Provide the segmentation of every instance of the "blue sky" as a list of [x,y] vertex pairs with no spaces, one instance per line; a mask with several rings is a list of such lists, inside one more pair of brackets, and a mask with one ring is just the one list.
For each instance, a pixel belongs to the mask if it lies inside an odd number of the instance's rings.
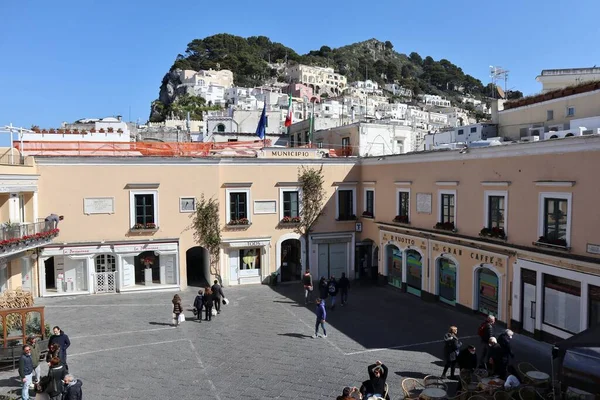
[[498,65],[510,70],[509,87],[531,94],[542,88],[534,79],[543,68],[589,67],[600,63],[600,25],[597,20],[600,10],[599,0],[578,0],[571,3],[555,0],[510,0],[490,2],[459,0],[418,1],[390,0],[327,2],[293,2],[262,0],[196,1],[169,2],[150,0],[60,0],[52,2],[44,0],[0,0],[0,125],[55,127],[64,121],[121,114],[126,119],[146,121],[151,101],[157,97],[162,77],[191,40],[223,32],[244,36],[265,35],[302,53],[325,45],[335,47],[372,38],[391,41],[397,51],[408,53],[415,50],[424,57],[430,55],[435,59],[446,58],[485,83],[489,82],[489,65]]

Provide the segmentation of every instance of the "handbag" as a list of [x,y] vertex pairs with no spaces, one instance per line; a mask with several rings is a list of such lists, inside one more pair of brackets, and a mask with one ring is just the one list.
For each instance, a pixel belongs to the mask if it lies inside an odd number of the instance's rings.
[[186,318],[185,320],[185,316],[182,312],[182,314],[179,314],[178,321],[180,323],[185,322]]
[[216,316],[217,314],[217,310],[214,308],[212,308],[211,313],[212,316]]

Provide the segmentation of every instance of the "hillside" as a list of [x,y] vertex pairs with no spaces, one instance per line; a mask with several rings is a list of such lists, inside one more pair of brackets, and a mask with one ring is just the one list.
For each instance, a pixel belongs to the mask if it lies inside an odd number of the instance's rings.
[[195,39],[189,43],[184,54],[179,54],[170,70],[163,78],[159,98],[152,103],[151,120],[162,120],[171,111],[172,105],[183,93],[179,93],[174,89],[178,79],[172,72],[177,69],[199,70],[204,69],[230,69],[234,74],[235,85],[251,87],[260,85],[271,79],[282,80],[277,71],[269,67],[269,63],[284,62],[333,67],[338,72],[347,76],[349,82],[368,79],[376,81],[380,84],[389,83],[397,83],[412,90],[415,95],[422,93],[437,94],[452,98],[460,94],[470,94],[478,98],[485,97],[491,90],[479,80],[463,72],[461,68],[445,59],[437,61],[428,56],[424,58],[414,51],[409,56],[394,51],[392,42],[373,39],[333,49],[327,46],[323,46],[304,55],[300,55],[292,49],[263,36],[244,38],[228,34],[218,34],[201,39]]

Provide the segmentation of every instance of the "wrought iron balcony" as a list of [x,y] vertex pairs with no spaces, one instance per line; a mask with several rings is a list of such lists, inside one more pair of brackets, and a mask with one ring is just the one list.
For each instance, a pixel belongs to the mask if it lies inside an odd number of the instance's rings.
[[3,257],[46,245],[52,241],[59,233],[59,229],[55,227],[55,223],[50,222],[41,221],[33,223],[5,223],[0,226],[0,257]]

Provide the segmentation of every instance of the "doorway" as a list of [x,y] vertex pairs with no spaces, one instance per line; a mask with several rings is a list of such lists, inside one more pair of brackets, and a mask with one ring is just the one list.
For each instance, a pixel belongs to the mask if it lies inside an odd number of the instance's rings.
[[521,271],[522,293],[522,316],[523,330],[532,334],[535,332],[536,308],[536,272],[534,271],[522,268]]
[[54,255],[44,261],[45,278],[45,282],[46,290],[56,290],[56,286],[55,265],[55,260]]
[[372,275],[373,260],[373,256],[372,243],[364,241],[356,244],[355,259],[355,272],[354,270],[355,279],[364,280],[371,278],[377,278]]
[[199,246],[190,248],[186,252],[186,273],[188,285],[204,287],[210,284],[210,259],[208,250],[206,248]]
[[334,276],[338,279],[340,278],[342,273],[347,271],[347,243],[320,243],[318,246],[318,267],[319,277],[329,277]]
[[301,251],[301,244],[299,239],[286,239],[281,245],[281,282],[300,281],[302,274],[302,267],[300,259]]

